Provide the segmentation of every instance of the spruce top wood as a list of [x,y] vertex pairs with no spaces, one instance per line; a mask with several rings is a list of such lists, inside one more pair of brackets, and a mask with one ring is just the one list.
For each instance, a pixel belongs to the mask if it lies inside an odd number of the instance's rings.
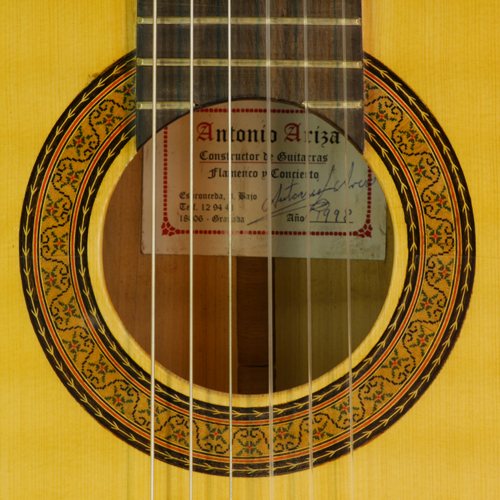
[[[371,11],[369,2],[365,2],[365,48],[406,81],[431,109],[452,143],[464,171],[471,194],[476,222],[477,266],[475,290],[459,340],[435,382],[413,408],[393,428],[355,452],[357,495],[377,498],[474,497],[494,498],[498,493],[498,431],[495,417],[498,413],[496,359],[498,337],[494,311],[498,289],[494,227],[498,222],[489,202],[495,199],[498,184],[491,167],[497,154],[498,127],[490,110],[498,108],[495,70],[483,61],[493,61],[499,46],[490,20],[498,18],[496,3],[435,2],[401,3]],[[126,15],[121,5],[87,3],[80,6],[76,24],[74,8],[53,12],[49,6],[37,4],[23,17],[27,30],[11,24],[3,40],[8,55],[9,71],[3,77],[4,86],[12,97],[23,87],[23,98],[7,118],[10,141],[3,140],[11,165],[3,167],[9,189],[3,201],[4,223],[2,221],[4,274],[10,287],[3,304],[5,351],[1,370],[5,404],[14,405],[2,417],[2,426],[13,431],[2,435],[2,446],[10,460],[1,467],[7,474],[2,486],[5,497],[21,498],[86,497],[97,489],[109,498],[140,497],[147,488],[147,459],[97,424],[68,394],[41,353],[26,311],[19,278],[17,232],[11,228],[19,227],[19,213],[28,179],[41,145],[63,111],[88,80],[133,47],[106,34],[123,25]],[[347,462],[342,459],[315,469],[315,485],[333,485],[328,494],[348,495]],[[176,496],[185,495],[182,473],[158,467],[158,490]],[[277,480],[277,489],[288,498],[308,495],[308,476],[304,473],[291,480]],[[213,478],[200,487],[206,492],[215,491],[220,495],[224,482]],[[35,26],[58,26],[64,40],[53,49],[59,30],[35,31]],[[31,62],[31,74],[37,74],[36,85],[26,85],[26,60]],[[482,127],[476,132],[463,117],[475,116]],[[98,242],[102,221],[93,221],[93,236]],[[366,152],[378,174],[383,168],[370,151]],[[26,120],[36,109],[37,127]],[[396,220],[396,235],[407,225],[401,220]],[[116,175],[126,161],[124,152],[121,165],[112,166]],[[400,196],[388,186],[389,200]],[[402,240],[396,240],[396,262],[401,248]],[[60,75],[60,84],[54,94],[55,75]],[[108,320],[119,326],[118,320],[110,313]],[[101,194],[97,203],[104,203],[108,195]],[[468,39],[469,30],[482,35]],[[471,133],[476,147],[468,142]],[[51,94],[50,102],[40,98]],[[100,40],[96,47],[88,41]],[[17,18],[7,12],[6,19]],[[487,90],[468,92],[470,88]],[[46,15],[47,24],[39,22]],[[105,304],[104,294],[98,299]]]

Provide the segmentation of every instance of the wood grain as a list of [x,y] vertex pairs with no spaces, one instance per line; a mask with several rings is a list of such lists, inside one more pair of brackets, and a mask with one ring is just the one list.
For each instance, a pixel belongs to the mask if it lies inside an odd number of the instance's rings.
[[[151,306],[151,257],[141,253],[142,154],[139,154],[124,172],[114,192],[107,210],[103,242],[103,261],[107,288],[114,306],[129,333],[150,353]],[[233,264],[235,322],[233,326],[233,377],[234,391],[242,394],[265,393],[268,387],[268,279],[266,258],[236,258]],[[195,256],[195,273],[194,382],[202,386],[221,391],[228,389],[228,272],[227,259],[222,257]],[[305,259],[275,259],[273,275],[275,390],[284,390],[307,383],[307,280]],[[315,259],[312,263],[313,378],[318,378],[348,357],[347,293],[347,265],[345,259]],[[188,379],[189,323],[189,269],[187,256],[157,255],[156,325],[158,334],[156,354],[158,362],[184,379]],[[387,217],[386,259],[379,261],[351,260],[352,349],[357,348],[367,335],[375,322],[386,299],[390,281],[393,261],[393,242],[392,221]]]
[[[500,5],[492,0],[474,2],[439,0],[376,2],[364,0],[364,49],[385,63],[422,98],[446,132],[458,156],[470,190],[476,222],[477,254],[475,287],[465,323],[453,352],[429,390],[395,426],[354,453],[352,462],[346,457],[314,469],[314,498],[435,499],[500,498],[500,441],[498,297],[500,293],[499,245],[496,229],[500,223],[499,197],[500,179],[497,170],[500,98],[498,69]],[[19,271],[19,225],[21,206],[29,176],[46,136],[74,97],[94,77],[133,47],[133,2],[59,2],[45,1],[2,5],[0,47],[5,58],[0,87],[7,104],[0,139],[2,147],[2,196],[0,200],[0,263],[2,274],[0,381],[3,410],[0,414],[0,497],[19,500],[86,499],[95,496],[112,499],[138,499],[148,496],[149,458],[115,437],[84,411],[62,385],[43,354],[26,311]],[[157,463],[157,498],[188,498],[188,472]],[[308,499],[310,475],[306,472],[274,478],[274,498]],[[228,497],[228,479],[212,476],[196,478],[196,498]],[[235,499],[269,499],[268,479],[235,481]],[[114,184],[133,153],[131,148],[123,153],[111,172],[99,200],[103,213]],[[396,235],[395,260],[405,248],[398,236],[405,226],[394,207],[397,201],[390,201]],[[370,335],[376,336],[400,290],[390,289],[390,298]],[[121,323],[108,302],[103,284],[98,300],[117,328]],[[146,358],[133,342],[122,341],[137,360]],[[104,280],[98,251],[92,258],[95,274]],[[386,193],[398,198],[387,177],[380,175]],[[371,165],[380,168],[380,161],[369,148],[366,155]],[[92,232],[94,245],[98,249],[102,235],[97,228]],[[161,378],[177,385],[176,377],[160,373]],[[392,281],[398,283],[400,270],[396,267]],[[215,392],[205,397],[220,403]],[[255,400],[248,396],[244,404],[251,405]],[[335,372],[345,372],[345,363]],[[278,393],[277,400],[290,396]],[[102,228],[102,218],[94,223]]]
[[[103,242],[103,265],[107,288],[114,306],[129,333],[137,340],[147,353],[151,353],[151,256],[141,253],[142,213],[142,156],[140,152],[126,169],[115,190],[107,211]],[[194,383],[220,391],[228,391],[229,356],[228,333],[228,259],[224,257],[209,258],[197,255],[194,259]],[[156,356],[159,363],[185,379],[189,379],[189,256],[158,255],[156,261]],[[237,388],[238,359],[235,355],[234,372],[234,383]],[[237,352],[236,321],[233,329],[234,351]]]

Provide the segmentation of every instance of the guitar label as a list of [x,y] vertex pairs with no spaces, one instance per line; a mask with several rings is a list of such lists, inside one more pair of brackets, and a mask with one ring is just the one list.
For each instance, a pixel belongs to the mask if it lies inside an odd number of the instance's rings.
[[[306,117],[304,110],[282,103],[273,103],[271,111],[271,131],[267,131],[267,109],[264,101],[249,100],[233,102],[232,123],[229,131],[227,103],[198,110],[194,113],[193,136],[193,181],[190,190],[190,115],[179,118],[158,134],[156,157],[156,245],[158,254],[189,254],[191,217],[194,235],[193,244],[195,255],[227,255],[230,231],[233,256],[267,256],[270,237],[273,257],[306,257],[309,242],[312,258],[346,258],[347,234],[352,259],[385,259],[386,203],[379,184],[363,158],[350,143],[347,147],[347,158],[344,138],[340,132],[326,121],[311,113]],[[144,151],[143,214],[143,253],[151,253],[151,191],[152,187],[151,146],[149,142]],[[228,187],[231,179],[231,195]]]

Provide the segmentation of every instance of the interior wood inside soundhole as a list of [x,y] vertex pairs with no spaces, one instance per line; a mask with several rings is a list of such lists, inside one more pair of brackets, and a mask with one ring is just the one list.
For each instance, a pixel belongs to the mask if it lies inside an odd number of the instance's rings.
[[[243,394],[263,393],[268,391],[268,302],[273,301],[274,390],[284,390],[307,382],[307,280],[305,259],[273,258],[273,297],[268,297],[267,258],[233,257],[233,391]],[[346,260],[332,259],[313,259],[311,263],[313,376],[318,377],[348,357],[347,302],[351,300],[352,348],[356,348],[368,334],[377,318],[388,292],[393,263],[393,239],[391,218],[388,213],[386,240],[387,246],[385,260],[351,260],[351,287],[348,298]],[[142,155],[140,152],[126,169],[111,198],[104,227],[103,260],[106,284],[113,304],[125,327],[146,352],[150,353],[151,315],[151,256],[141,254],[142,186]],[[194,382],[208,388],[227,392],[229,386],[228,257],[194,256]],[[187,380],[189,367],[189,256],[156,255],[156,360],[165,367]]]

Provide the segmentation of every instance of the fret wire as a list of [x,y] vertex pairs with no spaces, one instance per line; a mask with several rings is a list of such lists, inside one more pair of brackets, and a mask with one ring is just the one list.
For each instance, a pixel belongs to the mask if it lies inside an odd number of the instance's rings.
[[[265,17],[231,17],[231,25],[292,25],[304,26],[304,18],[294,17],[270,17],[268,21]],[[361,26],[361,18],[306,18],[308,26]],[[198,17],[194,18],[194,25],[209,25],[228,24],[228,18],[222,17],[210,17]],[[158,17],[157,23],[163,25],[186,25],[190,24],[190,17]],[[148,17],[139,17],[136,24],[145,25],[152,24],[152,18]]]
[[[159,110],[177,109],[181,109],[190,110],[190,101],[185,102],[181,101],[161,102],[157,101],[156,105],[156,109]],[[150,101],[143,102],[136,102],[136,109],[140,111],[141,110],[149,110],[153,109],[153,103]]]
[[[308,101],[307,105],[309,109],[363,109],[363,101],[358,101]],[[188,101],[157,101],[156,109],[158,110],[181,109],[187,110],[191,109],[191,103]],[[153,104],[149,101],[144,101],[140,102],[137,102],[136,106],[137,110],[149,110],[153,109]],[[305,108],[305,101],[300,104]],[[194,108],[198,105],[193,104]]]
[[[350,61],[344,60],[340,61],[318,60],[312,60],[308,61],[300,60],[281,60],[275,59],[271,60],[263,59],[232,59],[232,66],[237,67],[267,67],[294,68],[302,68],[306,66],[310,68],[327,69],[357,69],[362,70],[363,66],[362,61]],[[228,58],[194,58],[193,65],[197,67],[228,67]],[[157,65],[164,67],[187,67],[191,65],[191,58],[157,58]],[[137,66],[152,66],[152,58],[137,58],[136,62]]]
[[[156,137],[156,131],[157,125],[156,116],[156,112],[152,112],[152,123],[152,198],[151,203],[152,207],[151,236],[152,249],[151,256],[151,374],[150,399],[150,499],[154,500],[155,492],[155,465],[154,461],[155,449],[155,427],[154,423],[155,407],[155,357],[156,331],[155,327],[156,323],[155,305],[156,287]],[[157,89],[157,23],[155,22],[153,26],[153,57],[152,88],[153,108],[156,109]],[[157,21],[157,0],[153,0],[153,20]]]
[[[363,101],[359,101],[309,101],[308,104],[309,109],[363,109]],[[301,104],[304,105],[304,103]]]

